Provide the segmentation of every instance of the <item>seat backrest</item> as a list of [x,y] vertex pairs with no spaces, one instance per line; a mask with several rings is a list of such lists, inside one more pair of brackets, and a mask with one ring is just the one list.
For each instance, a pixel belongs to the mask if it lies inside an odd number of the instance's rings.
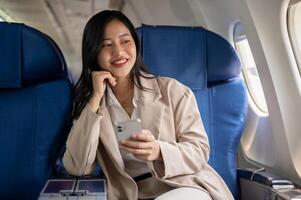
[[0,199],[36,199],[39,193],[46,181],[52,174],[56,157],[61,146],[65,142],[71,123],[72,97],[72,88],[68,79],[65,61],[61,52],[53,40],[46,35],[23,24],[1,22],[0,27],[0,139]]
[[235,51],[229,43],[219,35],[200,27],[153,26],[144,25],[137,29],[141,42],[141,51],[143,59],[145,63],[152,73],[159,75],[172,77],[191,88],[196,97],[206,131],[209,139],[210,147],[210,156],[209,163],[223,178],[235,197],[238,198],[239,194],[239,190],[236,172],[236,153],[244,125],[245,116],[247,111],[247,101],[244,83],[239,76],[241,71],[240,61]]

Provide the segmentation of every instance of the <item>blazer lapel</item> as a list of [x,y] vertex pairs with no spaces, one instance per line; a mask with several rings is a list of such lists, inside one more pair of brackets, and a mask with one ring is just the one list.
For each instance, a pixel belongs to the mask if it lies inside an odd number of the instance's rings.
[[100,107],[102,111],[103,116],[104,116],[100,123],[100,128],[101,132],[100,135],[100,139],[102,142],[107,151],[111,158],[115,166],[121,170],[123,172],[125,168],[125,167],[119,148],[117,139],[112,124],[110,115],[108,110],[106,106],[105,98],[104,98]]
[[141,78],[141,84],[146,88],[151,89],[151,91],[139,90],[139,94],[138,105],[139,114],[138,114],[140,118],[142,123],[142,127],[149,130],[153,134],[156,139],[159,139],[159,135],[161,128],[162,121],[164,110],[164,106],[159,100],[161,97],[161,93],[159,87],[157,83],[156,78],[149,79],[143,78]]

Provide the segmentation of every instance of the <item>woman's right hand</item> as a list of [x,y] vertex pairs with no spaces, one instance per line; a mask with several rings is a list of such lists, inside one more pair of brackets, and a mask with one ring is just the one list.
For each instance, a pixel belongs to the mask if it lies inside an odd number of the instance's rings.
[[92,80],[93,90],[92,95],[89,101],[90,106],[93,112],[96,112],[98,109],[99,108],[99,104],[103,96],[106,89],[106,87],[107,81],[111,86],[115,86],[116,84],[116,78],[112,76],[112,75],[110,72],[106,71],[93,71],[91,75],[92,76]]

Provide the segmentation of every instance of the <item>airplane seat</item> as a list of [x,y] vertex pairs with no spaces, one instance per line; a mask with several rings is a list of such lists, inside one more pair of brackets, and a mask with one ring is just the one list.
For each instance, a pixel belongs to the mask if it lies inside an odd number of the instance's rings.
[[235,199],[239,199],[239,183],[236,170],[236,154],[243,128],[247,111],[247,98],[244,83],[240,77],[241,67],[239,59],[235,51],[229,43],[219,35],[200,27],[155,26],[143,25],[137,31],[141,41],[141,53],[144,61],[150,71],[155,74],[174,78],[191,88],[195,95],[210,144],[210,155],[209,164],[221,175],[231,191]]
[[0,138],[0,199],[37,199],[39,193],[47,180],[52,174],[54,170],[54,164],[58,154],[68,135],[71,124],[72,98],[72,87],[68,79],[66,63],[62,54],[58,47],[51,38],[37,30],[23,24],[0,22],[0,29]]

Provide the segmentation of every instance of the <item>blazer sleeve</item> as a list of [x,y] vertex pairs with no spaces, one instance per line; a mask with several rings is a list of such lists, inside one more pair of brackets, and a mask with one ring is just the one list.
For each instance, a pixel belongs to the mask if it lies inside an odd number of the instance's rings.
[[69,174],[77,176],[81,176],[89,174],[93,172],[96,166],[96,154],[98,146],[99,140],[100,127],[100,123],[102,116],[91,111],[88,103],[81,113],[80,117],[76,120],[73,121],[73,125],[67,139],[66,146],[66,150],[63,157],[63,163],[66,170]]
[[194,174],[202,169],[208,161],[209,157],[209,147],[207,135],[204,128],[197,105],[195,97],[191,90],[187,88],[187,90],[179,101],[174,109],[174,119],[176,130],[176,141],[170,142],[159,141],[163,161],[155,161],[150,164],[151,171],[159,178],[163,179],[177,176],[181,175]]

